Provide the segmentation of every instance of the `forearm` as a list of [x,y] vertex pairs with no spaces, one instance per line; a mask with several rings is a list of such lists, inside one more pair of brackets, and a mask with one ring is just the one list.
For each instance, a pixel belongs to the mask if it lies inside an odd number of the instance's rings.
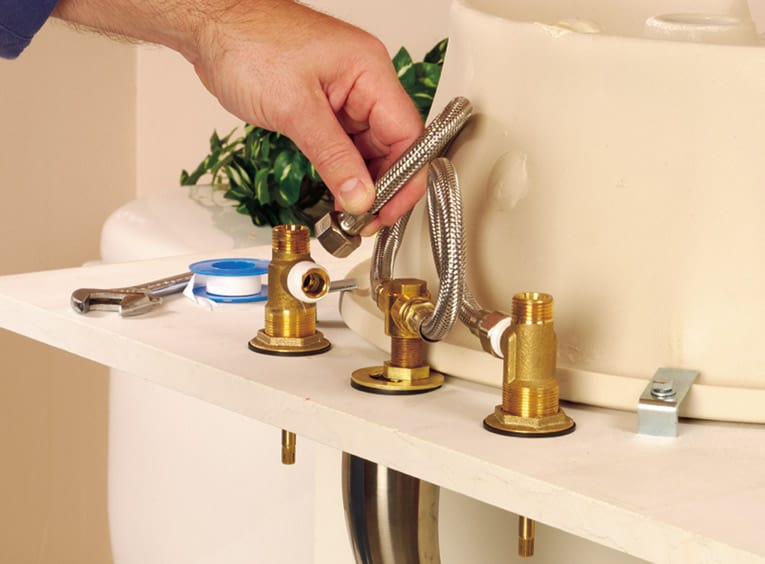
[[195,62],[199,56],[200,45],[205,41],[205,34],[215,26],[217,20],[228,16],[234,7],[248,2],[241,0],[202,0],[195,1],[173,0],[60,0],[54,11],[53,16],[72,23],[113,35],[165,45],[179,52],[191,62]]

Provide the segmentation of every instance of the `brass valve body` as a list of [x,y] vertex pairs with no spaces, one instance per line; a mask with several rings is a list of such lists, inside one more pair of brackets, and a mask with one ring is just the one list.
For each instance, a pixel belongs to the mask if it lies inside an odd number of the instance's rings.
[[[297,264],[306,261],[313,262],[310,255],[310,232],[307,227],[299,225],[280,225],[273,228],[272,235],[272,258],[268,268],[268,298],[265,308],[265,326],[249,343],[249,348],[256,352],[274,355],[296,356],[318,354],[329,350],[331,344],[316,328],[316,303],[307,303],[297,299],[288,290],[287,279],[291,268]],[[330,282],[321,269],[310,270],[304,275],[302,285],[307,295],[326,293]]]
[[425,344],[419,332],[419,327],[422,322],[434,309],[425,281],[417,279],[394,279],[385,282],[378,288],[377,297],[378,306],[384,315],[386,335],[391,336],[391,359],[382,366],[367,367],[354,371],[351,377],[351,385],[356,389],[374,393],[398,395],[423,393],[439,388],[445,379],[441,373],[431,370],[425,359]]
[[553,326],[553,298],[548,294],[529,292],[514,295],[512,309],[512,324],[503,337],[504,366],[502,404],[497,406],[494,412],[485,418],[484,426],[487,430],[503,434],[522,436],[546,436],[567,434],[574,430],[575,424],[559,406],[559,390],[556,375],[557,338]]

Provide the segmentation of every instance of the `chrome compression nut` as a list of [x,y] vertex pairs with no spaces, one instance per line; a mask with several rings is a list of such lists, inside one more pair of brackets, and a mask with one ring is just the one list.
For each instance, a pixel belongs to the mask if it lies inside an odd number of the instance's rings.
[[509,328],[512,322],[512,318],[506,314],[498,311],[491,311],[482,317],[475,326],[474,332],[478,337],[484,351],[498,358],[503,358],[501,347],[502,334]]
[[345,232],[340,225],[340,220],[341,212],[333,211],[325,215],[317,221],[314,227],[316,236],[322,246],[335,257],[342,258],[349,256],[352,252],[360,246],[362,238],[358,235],[352,235]]

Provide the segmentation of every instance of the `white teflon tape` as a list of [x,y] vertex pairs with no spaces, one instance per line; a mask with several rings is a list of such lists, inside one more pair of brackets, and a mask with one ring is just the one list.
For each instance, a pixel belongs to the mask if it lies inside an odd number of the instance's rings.
[[204,302],[209,306],[210,302],[240,303],[255,302],[264,300],[268,297],[266,287],[262,282],[262,276],[268,272],[268,261],[260,259],[238,258],[224,258],[207,260],[194,263],[189,266],[193,276],[184,294],[198,303]]
[[501,338],[504,333],[512,324],[512,317],[507,316],[496,324],[496,325],[489,330],[489,337],[492,348],[495,354],[500,358],[504,358],[504,354],[501,345],[502,343]]
[[211,276],[207,275],[205,282],[207,293],[219,296],[224,296],[228,297],[235,296],[244,296],[260,293],[262,284],[260,275],[252,276],[233,276],[229,277],[223,276]]

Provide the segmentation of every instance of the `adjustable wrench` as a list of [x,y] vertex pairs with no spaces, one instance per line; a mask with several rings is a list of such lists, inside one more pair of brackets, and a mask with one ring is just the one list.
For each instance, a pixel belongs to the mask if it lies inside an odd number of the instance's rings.
[[77,313],[86,313],[93,310],[116,311],[123,317],[139,315],[151,310],[162,302],[162,297],[168,295],[182,292],[190,280],[193,273],[188,272],[134,286],[108,289],[81,288],[74,291],[71,296],[71,306]]
[[[74,291],[71,296],[71,305],[76,312],[85,314],[90,311],[115,311],[124,317],[140,315],[149,311],[161,303],[164,296],[182,292],[190,280],[193,273],[187,272],[139,285],[119,288],[105,289],[81,288]],[[330,282],[329,293],[349,291],[358,287],[355,279],[342,279]]]

